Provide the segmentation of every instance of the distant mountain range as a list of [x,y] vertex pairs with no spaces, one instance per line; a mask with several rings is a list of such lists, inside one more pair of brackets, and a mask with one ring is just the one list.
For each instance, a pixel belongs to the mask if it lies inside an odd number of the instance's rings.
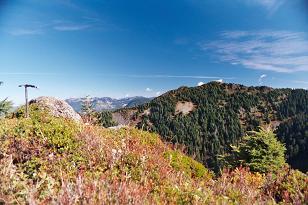
[[[144,104],[152,100],[154,98],[150,98],[141,96],[134,96],[136,97],[131,97],[116,99],[108,97],[96,97],[90,98],[90,99],[93,104],[96,111],[109,110],[115,110],[121,108],[128,108],[133,107]],[[80,112],[82,103],[85,99],[86,98],[70,98],[66,100],[67,103],[73,107],[75,111]]]

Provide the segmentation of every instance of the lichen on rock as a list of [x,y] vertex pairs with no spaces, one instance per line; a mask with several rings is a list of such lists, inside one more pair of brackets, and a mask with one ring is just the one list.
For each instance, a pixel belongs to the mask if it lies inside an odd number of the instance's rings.
[[74,110],[70,105],[63,100],[60,100],[53,97],[47,97],[43,96],[30,101],[30,105],[35,104],[39,107],[44,109],[48,111],[50,115],[57,117],[62,117],[64,118],[73,120],[77,122],[82,122],[82,119],[80,115],[76,112]]

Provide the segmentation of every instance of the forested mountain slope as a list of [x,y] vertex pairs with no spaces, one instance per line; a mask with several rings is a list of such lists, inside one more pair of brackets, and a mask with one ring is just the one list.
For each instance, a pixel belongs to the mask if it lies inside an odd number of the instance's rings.
[[227,84],[215,82],[211,82],[202,86],[194,87],[182,87],[176,90],[171,91],[157,98],[146,104],[133,109],[126,109],[116,112],[122,114],[129,113],[129,119],[131,123],[142,129],[158,133],[167,141],[174,143],[185,145],[188,153],[212,169],[217,170],[220,168],[219,156],[230,151],[230,145],[235,145],[239,142],[246,131],[255,130],[260,126],[267,126],[275,129],[279,139],[286,144],[288,161],[294,168],[298,168],[303,171],[307,171],[308,161],[307,155],[308,145],[308,130],[307,126],[308,100],[308,91],[303,89],[275,89],[263,86],[259,87],[248,87],[236,84]]

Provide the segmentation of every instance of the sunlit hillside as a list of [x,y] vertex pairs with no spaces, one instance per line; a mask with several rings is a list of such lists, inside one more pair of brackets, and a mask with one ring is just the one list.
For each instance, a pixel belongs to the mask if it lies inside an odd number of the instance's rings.
[[77,123],[67,119],[53,117],[33,105],[31,109],[31,118],[24,119],[22,110],[12,116],[0,120],[0,137],[1,141],[0,150],[0,199],[2,203],[13,204],[106,204],[230,204],[246,204],[251,203],[264,204],[274,204],[278,202],[300,204],[307,202],[308,190],[308,176],[298,171],[292,170],[285,165],[279,170],[272,170],[264,174],[250,172],[249,168],[241,167],[223,171],[219,174],[215,175],[199,163],[181,152],[162,142],[158,135],[127,127],[117,130],[107,129],[96,126]]

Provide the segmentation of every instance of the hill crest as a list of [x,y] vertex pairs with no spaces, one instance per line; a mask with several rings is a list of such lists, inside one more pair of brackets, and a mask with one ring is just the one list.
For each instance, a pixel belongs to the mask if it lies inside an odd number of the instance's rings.
[[[242,138],[247,131],[257,130],[259,126],[270,127],[280,134],[278,136],[283,143],[287,143],[287,152],[288,162],[292,164],[292,158],[303,158],[302,164],[308,164],[305,157],[308,149],[308,127],[307,122],[308,106],[308,91],[303,89],[278,88],[274,88],[263,86],[246,86],[238,84],[211,82],[202,86],[194,87],[182,87],[168,92],[143,105],[138,106],[134,108],[121,109],[114,112],[117,116],[116,120],[121,117],[125,118],[124,123],[160,134],[164,140],[177,144],[182,144],[186,146],[190,155],[198,157],[197,159],[213,169],[218,170],[220,165],[219,164],[218,156],[229,151],[231,144],[237,144]],[[291,131],[290,136],[293,140],[288,139],[282,134],[281,130],[291,126],[297,119],[301,119],[299,129]],[[177,112],[177,105],[182,102],[189,103],[195,107],[187,113]],[[306,171],[307,165],[296,167]],[[296,136],[296,132],[304,133]],[[296,144],[289,144],[292,140]]]

